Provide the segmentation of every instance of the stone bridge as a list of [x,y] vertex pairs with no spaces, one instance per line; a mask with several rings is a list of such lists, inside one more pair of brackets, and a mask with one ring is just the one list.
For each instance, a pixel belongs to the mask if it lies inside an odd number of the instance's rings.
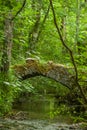
[[75,76],[73,74],[73,68],[68,67],[61,64],[57,64],[52,62],[54,61],[49,61],[45,63],[42,63],[41,61],[34,58],[27,58],[26,61],[27,62],[21,65],[16,65],[12,68],[14,69],[17,76],[22,80],[23,80],[33,77],[38,76],[42,76],[50,78],[56,81],[69,88],[70,89],[74,88],[75,86]]

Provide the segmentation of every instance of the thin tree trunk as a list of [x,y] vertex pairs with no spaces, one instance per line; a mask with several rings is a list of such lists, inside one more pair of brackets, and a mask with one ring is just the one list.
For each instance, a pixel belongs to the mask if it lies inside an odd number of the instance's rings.
[[75,41],[76,43],[75,47],[76,53],[77,51],[79,55],[81,50],[80,51],[80,47],[79,34],[79,28],[80,16],[80,0],[76,0],[76,5],[77,9],[76,14],[76,39]]
[[28,55],[27,55],[29,58],[29,53],[33,53],[33,51],[36,51],[37,41],[38,43],[39,38],[44,26],[44,24],[46,21],[47,17],[49,13],[50,8],[50,4],[49,3],[47,11],[43,19],[42,23],[40,22],[41,14],[41,4],[40,3],[42,2],[38,1],[34,2],[36,1],[34,0],[32,2],[32,8],[35,13],[36,11],[36,15],[34,19],[35,19],[35,23],[32,28],[29,32],[29,38],[28,36],[29,40],[28,38],[29,44],[28,53],[27,51]]
[[3,48],[2,52],[3,50],[2,54],[3,52],[2,56],[2,60],[1,63],[2,61],[1,66],[1,72],[6,72],[6,74],[9,70],[9,67],[11,63],[11,55],[12,45],[13,33],[12,35],[13,29],[12,31],[13,26],[13,22],[10,20],[12,16],[11,17],[11,13],[9,13],[8,16],[9,17],[5,19],[4,24],[4,37]]
[[35,23],[31,30],[29,32],[29,50],[27,50],[31,53],[33,53],[34,50],[35,52],[36,48],[36,43],[38,35],[39,30],[40,20],[41,14],[40,16],[41,12],[41,6],[39,2],[37,0],[35,3],[35,0],[33,0],[32,3],[31,7],[32,5],[32,9],[35,13],[36,14],[34,18],[35,19]]
[[[66,41],[66,16],[62,18],[61,27],[61,31],[64,42]],[[65,49],[63,45],[62,49],[62,53],[65,54],[66,54],[67,50],[66,52],[66,47]]]

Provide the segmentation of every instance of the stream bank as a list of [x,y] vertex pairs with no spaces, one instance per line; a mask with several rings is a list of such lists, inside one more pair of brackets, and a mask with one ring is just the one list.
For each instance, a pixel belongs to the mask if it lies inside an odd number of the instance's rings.
[[87,130],[87,125],[86,127],[87,123],[85,126],[85,123],[70,124],[68,124],[56,121],[50,120],[41,120],[37,119],[27,120],[18,120],[12,119],[6,118],[8,119],[0,119],[0,130]]

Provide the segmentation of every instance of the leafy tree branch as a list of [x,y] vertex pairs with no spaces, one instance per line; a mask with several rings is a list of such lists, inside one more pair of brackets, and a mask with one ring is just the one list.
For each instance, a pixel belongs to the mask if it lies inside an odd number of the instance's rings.
[[11,21],[13,21],[16,17],[22,10],[24,7],[26,3],[26,0],[24,0],[22,6],[21,7],[12,18]]
[[54,23],[57,30],[57,32],[59,36],[63,46],[67,49],[70,55],[72,63],[74,67],[75,73],[75,78],[76,76],[75,81],[77,86],[80,91],[81,94],[83,98],[85,103],[87,103],[87,100],[80,85],[78,81],[78,72],[77,68],[73,54],[72,50],[66,45],[65,41],[64,41],[59,28],[57,21],[55,12],[52,0],[49,0],[51,7],[51,8],[53,15]]
[[49,13],[50,8],[50,4],[49,3],[47,11],[43,19],[41,26],[41,28],[38,33],[37,42],[39,38],[42,31],[42,27],[43,28],[47,18]]

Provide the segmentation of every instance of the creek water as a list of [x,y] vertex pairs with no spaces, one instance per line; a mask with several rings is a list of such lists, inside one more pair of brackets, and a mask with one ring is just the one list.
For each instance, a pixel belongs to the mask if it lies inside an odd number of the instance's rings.
[[56,116],[56,118],[53,114],[53,110],[54,112],[58,106],[57,103],[56,99],[51,95],[52,96],[46,96],[40,95],[42,96],[33,96],[25,98],[23,97],[19,99],[19,103],[17,103],[15,104],[15,108],[18,112],[15,114],[15,118],[11,119],[5,118],[7,119],[0,119],[0,130],[83,130],[80,126],[80,124],[73,124],[68,116]]
[[17,110],[26,111],[28,112],[29,118],[34,119],[50,119],[52,115],[52,113],[51,115],[52,111],[54,111],[57,107],[57,103],[55,99],[52,95],[38,95],[40,96],[36,95],[38,96],[33,96],[25,98],[23,97],[19,99],[19,103],[14,105],[16,106],[15,107]]

